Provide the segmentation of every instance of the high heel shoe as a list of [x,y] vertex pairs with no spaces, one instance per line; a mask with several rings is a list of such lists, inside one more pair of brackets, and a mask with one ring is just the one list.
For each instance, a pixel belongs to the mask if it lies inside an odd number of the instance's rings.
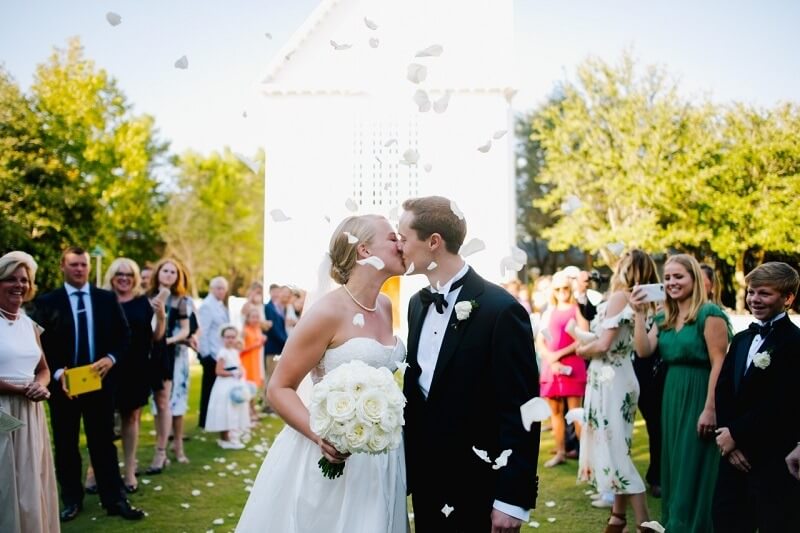
[[626,519],[626,515],[621,513],[616,513],[612,511],[610,515],[609,521],[613,516],[622,522],[618,524],[613,524],[607,523],[605,528],[604,533],[622,533],[625,529],[627,523]]
[[[164,469],[169,466],[170,462],[166,455],[166,449],[157,448],[156,455],[152,463],[145,472],[145,474],[150,475],[154,475],[161,474]],[[160,466],[158,463],[158,458],[161,457]]]

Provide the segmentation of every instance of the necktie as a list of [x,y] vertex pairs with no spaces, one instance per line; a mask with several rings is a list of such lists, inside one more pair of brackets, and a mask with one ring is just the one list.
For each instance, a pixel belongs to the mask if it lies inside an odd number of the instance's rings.
[[[444,294],[432,291],[428,288],[425,288],[420,291],[420,298],[423,305],[426,309],[432,303],[433,303],[438,313],[442,314],[448,305]],[[455,281],[451,286],[448,292],[452,292],[463,285],[465,276],[462,276],[459,280]]]
[[772,329],[772,323],[762,325],[756,322],[754,322],[749,325],[748,330],[754,334],[759,334],[763,338],[767,336]]
[[75,359],[76,366],[81,366],[91,364],[91,359],[89,341],[88,324],[87,313],[83,297],[84,297],[85,291],[77,291],[76,294],[78,298],[77,311],[77,320],[78,330],[77,347]]

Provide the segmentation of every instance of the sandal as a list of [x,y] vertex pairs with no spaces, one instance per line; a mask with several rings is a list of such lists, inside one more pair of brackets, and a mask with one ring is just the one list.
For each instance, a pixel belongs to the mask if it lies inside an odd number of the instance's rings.
[[558,453],[553,457],[545,462],[543,466],[547,468],[551,468],[556,466],[567,462],[564,454]]
[[617,513],[612,511],[610,514],[609,520],[612,518],[616,518],[622,522],[618,524],[607,523],[605,528],[604,533],[622,533],[625,529],[627,523],[625,514]]
[[[156,448],[156,454],[151,465],[144,473],[148,475],[152,475],[161,474],[162,472],[170,463],[169,459],[167,457],[165,448]],[[160,456],[162,459],[159,466],[158,459]]]

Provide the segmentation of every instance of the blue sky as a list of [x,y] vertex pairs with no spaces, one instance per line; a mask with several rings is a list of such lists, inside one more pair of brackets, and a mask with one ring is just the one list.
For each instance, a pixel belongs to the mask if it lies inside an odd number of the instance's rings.
[[[205,152],[228,146],[248,155],[261,145],[258,122],[269,118],[258,115],[258,87],[270,59],[316,6],[318,0],[217,0],[0,0],[0,60],[24,88],[30,84],[35,66],[49,56],[53,46],[63,46],[69,36],[80,35],[88,56],[112,74],[134,105],[135,111],[153,114],[162,136],[170,141],[175,152],[190,148]],[[785,0],[743,1],[515,0],[515,60],[519,70],[519,90],[514,107],[524,111],[543,101],[558,81],[574,77],[575,67],[590,54],[615,62],[626,47],[644,64],[663,64],[679,81],[683,93],[696,98],[707,96],[718,102],[740,101],[766,107],[788,100],[800,100],[800,2]],[[113,28],[104,20],[107,10],[121,14],[123,23]],[[185,54],[189,59],[189,70],[175,70],[173,62]]]

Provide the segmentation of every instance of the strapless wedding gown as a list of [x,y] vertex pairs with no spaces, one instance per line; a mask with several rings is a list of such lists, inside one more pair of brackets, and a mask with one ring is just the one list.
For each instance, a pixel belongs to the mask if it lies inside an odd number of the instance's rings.
[[[287,425],[275,439],[261,467],[236,529],[240,533],[258,532],[293,533],[406,533],[408,529],[406,502],[406,475],[403,446],[384,454],[354,454],[347,459],[343,474],[334,480],[324,477],[317,464],[322,456],[319,446]],[[397,368],[397,363],[405,360],[405,347],[398,338],[394,346],[386,346],[371,338],[357,337],[326,351],[319,365],[312,373],[314,383],[341,364],[358,359],[374,367],[386,367],[393,371]]]

